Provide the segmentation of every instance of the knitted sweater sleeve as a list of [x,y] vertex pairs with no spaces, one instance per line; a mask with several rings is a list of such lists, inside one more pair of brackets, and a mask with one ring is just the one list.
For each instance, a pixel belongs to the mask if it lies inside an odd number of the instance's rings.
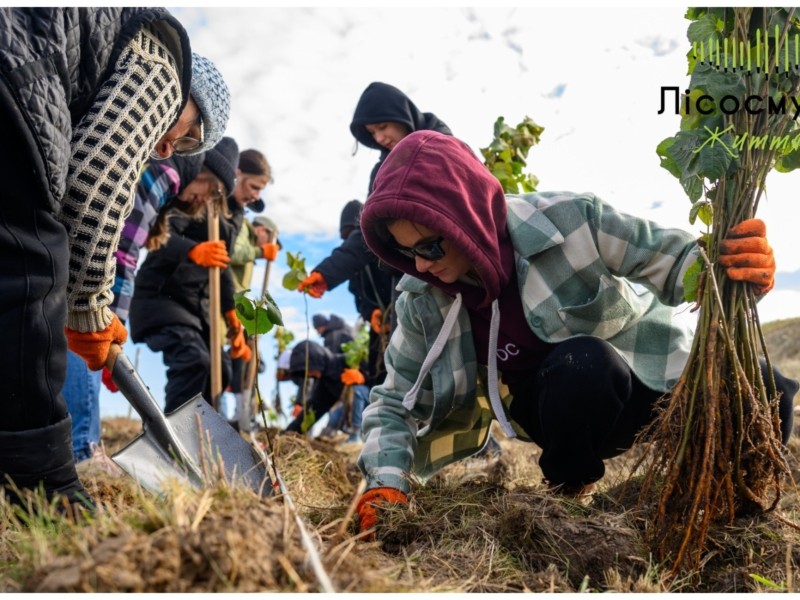
[[151,161],[141,174],[134,195],[133,210],[124,222],[118,248],[114,254],[116,261],[116,277],[112,288],[113,298],[109,308],[125,323],[128,318],[133,292],[135,275],[141,250],[147,239],[149,231],[156,219],[159,211],[169,198],[178,195],[180,183],[178,172],[163,161]]
[[121,53],[109,77],[99,90],[94,103],[75,128],[72,139],[66,192],[59,218],[68,231],[70,248],[67,327],[79,331],[100,331],[107,327],[113,317],[109,307],[115,275],[115,251],[118,245],[123,224],[132,209],[134,192],[142,165],[157,142],[177,118],[181,104],[181,82],[173,56],[154,30],[145,25]]

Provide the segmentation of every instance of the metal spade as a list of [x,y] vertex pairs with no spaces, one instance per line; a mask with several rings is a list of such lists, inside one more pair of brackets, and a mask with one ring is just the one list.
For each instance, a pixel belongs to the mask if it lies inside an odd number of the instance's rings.
[[168,480],[175,479],[200,487],[223,477],[232,485],[243,485],[264,498],[272,493],[272,482],[268,474],[265,463],[258,454],[208,402],[199,394],[168,414],[164,414],[120,346],[112,343],[106,364],[117,387],[141,417],[143,430],[140,435],[110,458],[149,491],[159,494],[165,492]]

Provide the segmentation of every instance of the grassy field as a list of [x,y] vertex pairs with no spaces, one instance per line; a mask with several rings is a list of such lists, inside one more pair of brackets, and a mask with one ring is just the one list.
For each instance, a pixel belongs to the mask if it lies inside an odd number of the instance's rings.
[[[786,455],[792,471],[776,511],[712,528],[700,572],[669,579],[663,566],[653,562],[645,540],[648,515],[656,499],[639,495],[639,474],[629,472],[638,451],[610,461],[598,493],[588,506],[545,493],[537,463],[538,450],[534,445],[507,440],[497,433],[503,452],[497,457],[464,461],[441,472],[426,486],[413,489],[409,509],[389,512],[376,542],[357,539],[351,510],[361,477],[354,462],[359,448],[289,435],[273,437],[275,463],[293,502],[278,494],[264,500],[220,482],[202,490],[176,487],[160,499],[140,490],[128,476],[112,476],[100,470],[82,470],[82,478],[101,507],[96,516],[77,526],[45,509],[37,518],[28,518],[0,502],[0,591],[53,592],[546,592],[610,591],[625,592],[726,592],[793,591],[800,588],[800,520],[796,482],[800,477],[800,443],[794,438]],[[767,325],[764,332],[774,361],[788,375],[800,378],[800,319]],[[121,418],[103,422],[103,437],[110,453],[137,434],[139,423]],[[302,530],[307,533],[311,549],[303,543]],[[308,556],[319,557],[317,570]]]

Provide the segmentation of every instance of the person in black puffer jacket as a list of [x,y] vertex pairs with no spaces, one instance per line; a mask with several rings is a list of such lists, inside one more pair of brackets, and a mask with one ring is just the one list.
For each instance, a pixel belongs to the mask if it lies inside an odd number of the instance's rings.
[[71,421],[62,395],[68,345],[93,371],[103,368],[112,342],[124,343],[128,331],[108,308],[115,271],[114,255],[123,224],[131,208],[138,175],[151,150],[164,159],[174,152],[200,152],[218,141],[228,121],[229,92],[217,70],[209,63],[212,80],[199,96],[189,92],[193,59],[186,30],[167,10],[154,8],[0,8],[0,171],[4,184],[0,199],[0,279],[3,283],[0,326],[6,336],[5,354],[10,360],[0,361],[0,483],[13,501],[21,500],[15,490],[43,488],[46,498],[64,497],[69,505],[92,509],[94,504],[77,476],[71,445]]

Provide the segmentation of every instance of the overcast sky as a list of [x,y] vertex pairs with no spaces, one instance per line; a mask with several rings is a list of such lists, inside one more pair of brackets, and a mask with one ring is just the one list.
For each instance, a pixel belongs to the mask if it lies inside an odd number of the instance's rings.
[[[355,146],[348,125],[361,92],[371,81],[383,81],[402,89],[422,111],[433,112],[476,152],[492,140],[494,119],[501,115],[513,126],[528,115],[545,128],[541,142],[528,157],[529,170],[540,178],[539,190],[591,191],[625,211],[693,231],[688,222],[689,201],[676,179],[659,166],[656,145],[679,129],[679,119],[675,114],[659,114],[661,86],[687,87],[685,8],[343,8],[177,8],[171,9],[188,30],[194,50],[215,62],[231,88],[233,100],[228,132],[244,148],[263,150],[273,168],[274,182],[264,191],[265,213],[277,222],[284,249],[305,256],[309,270],[339,244],[338,225],[341,208],[350,199],[365,200],[369,173],[378,156],[377,151]],[[760,303],[760,315],[766,321],[800,315],[800,261],[794,228],[779,225],[795,218],[800,200],[800,174],[773,174],[758,216],[766,220],[779,271],[776,288]],[[270,272],[269,287],[297,339],[306,338],[304,297],[279,286],[287,264],[282,253]],[[308,315],[336,312],[352,323],[358,317],[345,284],[318,300],[308,299]],[[144,345],[127,344],[126,350],[132,357],[140,347],[140,372],[158,399],[162,399],[165,377],[160,355],[153,355]],[[103,414],[126,414],[127,402],[103,390]],[[260,378],[263,393],[273,394],[274,368]],[[259,260],[252,287],[260,291],[264,272]],[[269,334],[260,349],[273,362],[273,346]]]

